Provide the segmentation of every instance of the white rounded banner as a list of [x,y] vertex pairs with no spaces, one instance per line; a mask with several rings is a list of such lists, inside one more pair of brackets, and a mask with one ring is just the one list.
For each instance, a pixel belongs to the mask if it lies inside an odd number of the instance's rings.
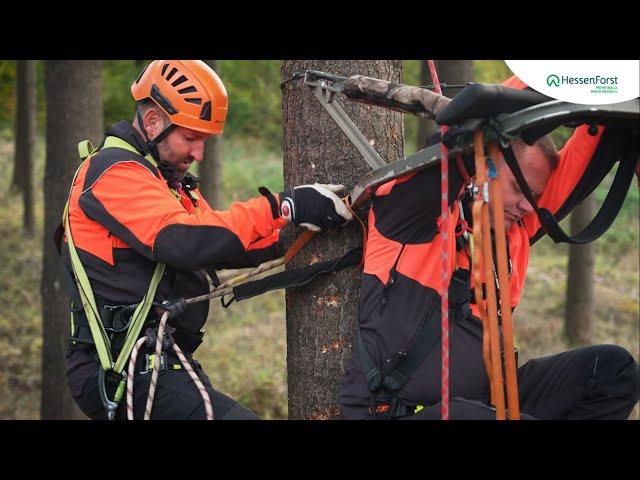
[[640,96],[640,60],[504,60],[512,72],[533,89],[553,98],[577,104],[609,104],[623,102]]

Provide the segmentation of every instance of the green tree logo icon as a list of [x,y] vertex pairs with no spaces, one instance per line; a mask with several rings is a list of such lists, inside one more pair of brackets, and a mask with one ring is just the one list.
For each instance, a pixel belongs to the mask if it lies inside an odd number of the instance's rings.
[[558,87],[560,84],[560,79],[557,75],[553,74],[552,74],[548,76],[546,81],[548,86],[553,86]]

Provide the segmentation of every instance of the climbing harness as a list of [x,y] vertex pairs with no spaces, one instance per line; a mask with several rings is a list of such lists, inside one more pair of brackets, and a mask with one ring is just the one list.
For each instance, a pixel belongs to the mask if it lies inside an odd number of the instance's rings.
[[[99,360],[98,386],[100,396],[108,419],[115,419],[117,409],[123,395],[126,382],[128,397],[132,394],[133,373],[138,350],[149,336],[137,339],[152,307],[156,306],[156,312],[164,310],[162,304],[158,305],[153,302],[156,291],[165,269],[165,264],[157,263],[147,291],[140,303],[119,309],[119,313],[132,311],[131,316],[121,329],[108,329],[113,333],[127,332],[124,341],[115,360],[112,353],[114,349],[104,322],[104,312],[111,308],[98,308],[88,277],[78,255],[70,228],[69,211],[69,204],[71,197],[71,189],[63,214],[61,226],[56,235],[56,242],[60,250],[63,232],[66,237],[69,249],[71,267],[69,287],[71,291],[72,303],[71,323],[72,331],[71,343],[76,344],[80,338],[73,338],[76,330],[75,314],[80,313],[79,302],[84,311]],[[72,188],[84,162],[101,149],[110,148],[120,148],[139,154],[136,149],[120,138],[108,136],[98,150],[88,141],[79,142],[78,149],[82,163],[75,173],[72,183]],[[208,418],[213,419],[211,404],[206,391],[188,363],[183,353],[175,343],[171,342],[174,350],[195,382],[204,399]],[[169,311],[165,310],[160,320],[153,369],[153,379],[156,380],[160,368],[159,361],[165,326]],[[113,399],[109,399],[107,386],[110,381],[115,381],[117,385]],[[149,417],[155,388],[155,381],[145,413],[145,419]],[[124,366],[129,359],[129,379],[124,372]],[[148,155],[144,158],[154,165],[158,165],[153,158]],[[132,417],[132,406],[130,412]]]

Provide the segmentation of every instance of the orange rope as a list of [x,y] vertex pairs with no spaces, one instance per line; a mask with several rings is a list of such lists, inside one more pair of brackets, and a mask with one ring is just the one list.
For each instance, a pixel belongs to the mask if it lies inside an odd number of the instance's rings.
[[[488,320],[483,319],[483,355],[486,355],[485,346],[487,342],[485,336],[487,331],[485,327],[488,325],[490,362],[485,361],[485,366],[489,363],[490,369],[487,373],[490,381],[491,398],[496,410],[496,419],[501,420],[506,419],[503,379],[499,333],[497,314],[497,306],[495,286],[494,282],[487,279],[493,279],[493,255],[491,241],[491,234],[489,218],[488,199],[485,194],[485,186],[487,187],[486,167],[482,131],[477,131],[474,135],[477,195],[474,205],[474,241],[477,234],[481,232],[481,250],[474,250],[474,256],[482,255],[482,260],[474,261],[474,267],[482,263],[484,267],[486,295],[486,305],[488,312]],[[481,278],[481,271],[474,271],[474,279]],[[476,294],[476,301],[480,302],[483,297]],[[477,291],[478,283],[476,279],[476,293]]]
[[[284,263],[287,264],[314,236],[318,232],[307,230],[300,234],[284,255]],[[352,209],[349,196],[342,199],[346,207],[352,214],[355,219],[357,219],[362,229],[363,235],[363,242],[362,246],[363,250],[362,257],[359,267],[363,266],[365,255],[367,239],[367,230],[363,221]]]
[[[514,351],[510,291],[510,285],[508,273],[508,267],[505,226],[504,221],[504,210],[500,177],[496,174],[496,178],[490,180],[491,207],[493,215],[495,240],[496,244],[497,265],[503,334],[507,398],[510,419],[520,419],[517,380],[517,370]],[[494,143],[489,145],[489,154],[493,161],[497,161],[498,155],[498,146]]]
[[289,248],[286,252],[284,256],[284,263],[286,264],[307,244],[314,236],[316,232],[311,230],[306,230],[300,234],[294,242]]
[[482,239],[481,224],[482,200],[477,200],[473,202],[473,216],[474,230],[473,234],[474,250],[472,261],[472,268],[474,279],[474,288],[476,303],[479,311],[483,329],[482,344],[483,359],[485,367],[489,380],[491,391],[491,397],[494,398],[496,394],[493,379],[493,369],[491,361],[488,314],[486,308],[486,300],[483,298],[482,277],[481,273],[484,266],[482,262]]

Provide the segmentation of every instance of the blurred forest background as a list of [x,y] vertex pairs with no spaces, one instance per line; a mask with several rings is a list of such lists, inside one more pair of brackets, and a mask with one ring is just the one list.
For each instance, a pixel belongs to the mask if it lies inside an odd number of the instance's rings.
[[[45,128],[47,111],[44,80],[45,61],[33,61],[37,113],[34,161],[29,175],[33,182],[33,219],[32,226],[24,227],[22,190],[14,178],[15,129],[17,100],[16,81],[18,61],[0,60],[0,419],[41,419],[42,347],[41,283],[43,242],[50,242],[44,235]],[[565,322],[569,249],[566,244],[556,245],[546,237],[533,248],[528,277],[522,301],[515,313],[516,344],[520,347],[520,364],[531,358],[559,352],[578,345],[609,343],[623,345],[638,359],[640,342],[639,293],[639,195],[634,181],[621,213],[610,230],[593,245],[594,267],[588,277],[593,304],[592,321],[575,328]],[[238,303],[226,310],[213,300],[204,342],[196,354],[216,387],[246,405],[264,419],[287,419],[286,338],[284,292],[278,291]],[[283,188],[281,96],[281,61],[220,60],[215,65],[228,90],[230,107],[224,135],[218,145],[221,161],[219,208],[224,209],[233,202],[257,196],[257,186],[264,185],[275,191]],[[108,60],[99,63],[102,77],[102,122],[106,128],[121,119],[133,119],[134,105],[130,95],[130,86],[148,60]],[[512,74],[501,60],[467,62],[466,80],[496,84]],[[405,155],[417,150],[430,126],[414,117],[405,116]],[[423,61],[403,60],[404,82],[423,86],[432,82],[424,76]],[[599,206],[608,190],[609,179],[593,194],[593,203]],[[569,130],[561,129],[553,134],[559,146],[568,138]],[[102,138],[90,138],[97,145]],[[631,418],[638,419],[637,407]],[[46,182],[56,182],[57,178],[47,178]],[[457,83],[444,77],[440,81]],[[568,229],[570,218],[562,226]]]

